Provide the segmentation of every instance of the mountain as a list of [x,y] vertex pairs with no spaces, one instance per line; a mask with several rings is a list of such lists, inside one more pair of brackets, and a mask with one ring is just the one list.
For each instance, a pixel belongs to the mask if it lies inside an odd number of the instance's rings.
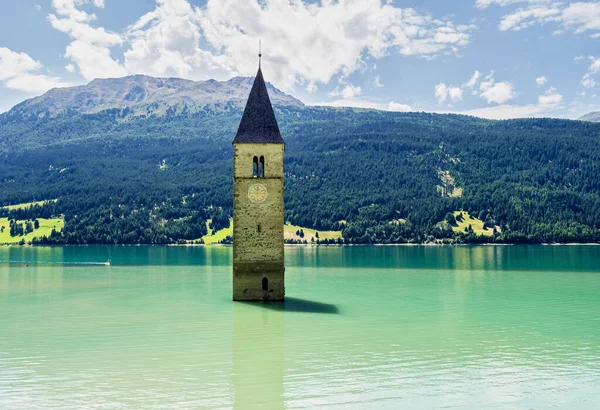
[[[198,82],[176,78],[157,78],[141,75],[137,75],[122,78],[106,79],[97,79],[86,85],[66,88],[55,88],[41,96],[24,101],[9,111],[5,116],[7,120],[53,117],[66,113],[92,114],[111,109],[123,110],[128,116],[161,116],[170,113],[176,114],[197,112],[207,107],[222,109],[233,106],[243,107],[253,82],[253,77],[237,77],[222,82],[211,80]],[[302,102],[282,92],[268,83],[267,86],[272,103],[278,105],[302,107]]]
[[585,121],[596,122],[600,122],[600,112],[590,112],[578,118],[578,120]]
[[[285,144],[285,221],[321,231],[341,230],[346,243],[600,242],[600,123],[554,119],[487,120],[469,116],[392,112],[308,106],[270,87],[275,112]],[[171,243],[201,238],[210,223],[213,230],[228,226],[232,211],[232,141],[239,124],[251,79],[196,83],[171,79],[175,92],[159,79],[132,77],[123,79],[95,81],[83,88],[54,90],[41,97],[24,102],[0,117],[0,206],[52,199],[59,200],[30,210],[0,210],[0,217],[19,220],[64,215],[65,230],[43,241],[54,243]],[[127,97],[140,83],[146,84],[138,99]],[[197,95],[190,89],[200,87]]]

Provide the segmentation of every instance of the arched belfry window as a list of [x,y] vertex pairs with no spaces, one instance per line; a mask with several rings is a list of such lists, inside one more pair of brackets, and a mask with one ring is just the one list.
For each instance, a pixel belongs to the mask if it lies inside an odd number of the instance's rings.
[[262,156],[260,157],[259,168],[259,177],[264,177],[265,163],[264,156]]
[[263,291],[267,291],[268,289],[268,279],[265,277],[263,277],[262,282],[262,289]]
[[254,177],[258,177],[259,175],[259,168],[258,157],[255,156],[253,159],[253,175]]

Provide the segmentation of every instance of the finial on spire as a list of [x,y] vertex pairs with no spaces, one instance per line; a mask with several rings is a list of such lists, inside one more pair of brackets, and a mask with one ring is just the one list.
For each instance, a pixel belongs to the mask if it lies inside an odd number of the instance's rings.
[[261,67],[261,60],[262,54],[261,39],[259,39],[259,55],[258,53],[259,61],[259,70]]

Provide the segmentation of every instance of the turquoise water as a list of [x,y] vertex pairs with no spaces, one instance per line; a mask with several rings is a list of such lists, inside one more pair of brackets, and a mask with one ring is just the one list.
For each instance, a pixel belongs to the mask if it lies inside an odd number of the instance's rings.
[[595,409],[600,405],[600,246],[531,246],[399,247],[286,247],[286,286],[288,301],[284,304],[231,303],[231,247],[0,247],[0,409],[55,408],[431,408],[540,408]]

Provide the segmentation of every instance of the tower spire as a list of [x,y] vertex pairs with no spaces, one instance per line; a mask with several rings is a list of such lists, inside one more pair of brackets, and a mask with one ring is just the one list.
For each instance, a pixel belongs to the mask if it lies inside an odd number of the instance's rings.
[[258,53],[259,61],[259,70],[261,67],[262,50],[261,43],[261,39],[259,39],[259,55]]
[[283,144],[284,142],[281,136],[273,109],[270,100],[265,82],[263,76],[262,71],[259,67],[248,98],[240,123],[236,136],[233,143],[270,143]]

